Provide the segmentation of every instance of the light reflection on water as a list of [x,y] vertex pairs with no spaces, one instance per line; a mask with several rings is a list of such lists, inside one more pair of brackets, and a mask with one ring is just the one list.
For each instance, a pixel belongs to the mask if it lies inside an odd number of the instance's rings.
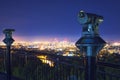
[[54,67],[54,62],[50,60],[48,60],[46,55],[40,55],[36,57],[42,61],[42,63],[49,64],[50,67]]

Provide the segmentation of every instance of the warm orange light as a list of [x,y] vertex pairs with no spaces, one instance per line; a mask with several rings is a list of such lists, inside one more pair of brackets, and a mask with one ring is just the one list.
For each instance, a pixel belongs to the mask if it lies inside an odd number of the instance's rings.
[[38,58],[43,62],[41,63],[49,64],[50,67],[54,67],[54,62],[47,59],[47,56],[41,55],[42,56],[37,56],[37,58]]

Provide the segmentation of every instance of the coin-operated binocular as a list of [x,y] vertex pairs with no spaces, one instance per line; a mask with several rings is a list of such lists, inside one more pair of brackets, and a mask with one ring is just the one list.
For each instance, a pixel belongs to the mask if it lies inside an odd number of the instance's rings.
[[13,29],[6,29],[2,32],[5,34],[5,39],[2,41],[8,46],[10,46],[14,41],[14,39],[12,37],[12,32],[16,30]]
[[80,11],[78,15],[78,19],[81,25],[82,23],[83,27],[83,31],[82,29],[83,36],[94,36],[99,35],[98,29],[98,25],[103,21],[103,17],[98,15],[89,13],[85,13],[84,11]]
[[98,28],[99,24],[103,21],[103,17],[98,15],[89,13],[85,13],[84,11],[80,11],[78,15],[78,19],[80,23],[81,25],[82,23],[82,36],[76,43],[76,47],[80,49],[81,52],[85,53],[85,60],[84,58],[85,66],[85,80],[96,80],[96,75],[97,77],[96,72],[96,56],[101,49],[103,48],[106,43],[99,35]]
[[5,39],[3,41],[6,45],[6,49],[5,60],[5,64],[7,76],[6,74],[7,78],[6,76],[7,80],[11,80],[11,74],[12,76],[11,67],[11,45],[14,41],[14,39],[12,37],[12,32],[16,30],[13,29],[6,29],[2,32],[5,34]]
[[[106,42],[102,39],[99,35],[98,27],[101,22],[103,21],[103,17],[95,14],[89,13],[85,13],[84,11],[80,11],[78,15],[78,20],[82,26],[82,37],[76,42],[76,46],[81,50],[83,50],[86,54],[87,55],[96,56],[97,53],[102,49]],[[91,46],[93,49],[91,50],[95,50],[91,52],[93,53],[87,53],[87,48]]]

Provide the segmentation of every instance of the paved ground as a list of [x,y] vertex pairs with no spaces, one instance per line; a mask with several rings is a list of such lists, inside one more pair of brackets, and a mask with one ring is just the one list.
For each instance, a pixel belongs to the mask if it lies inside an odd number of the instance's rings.
[[[5,73],[0,73],[0,80],[7,80],[6,75]],[[14,77],[13,76],[11,80],[21,80],[21,79]]]

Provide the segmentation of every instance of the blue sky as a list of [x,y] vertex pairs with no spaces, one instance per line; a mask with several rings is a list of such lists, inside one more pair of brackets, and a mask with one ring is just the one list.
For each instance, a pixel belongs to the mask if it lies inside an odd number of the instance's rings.
[[13,28],[17,31],[14,32],[14,36],[20,37],[28,39],[34,40],[34,38],[38,38],[39,39],[44,37],[45,38],[56,38],[54,37],[63,38],[67,38],[75,40],[80,38],[81,36],[81,31],[82,27],[77,20],[77,15],[80,10],[83,10],[89,13],[94,13],[100,15],[101,15],[105,18],[104,19],[103,23],[100,24],[100,26],[99,30],[102,37],[106,40],[120,40],[119,33],[120,35],[120,4],[119,6],[120,1],[118,0],[0,0],[0,36],[3,36],[2,31],[3,29],[8,28]]

